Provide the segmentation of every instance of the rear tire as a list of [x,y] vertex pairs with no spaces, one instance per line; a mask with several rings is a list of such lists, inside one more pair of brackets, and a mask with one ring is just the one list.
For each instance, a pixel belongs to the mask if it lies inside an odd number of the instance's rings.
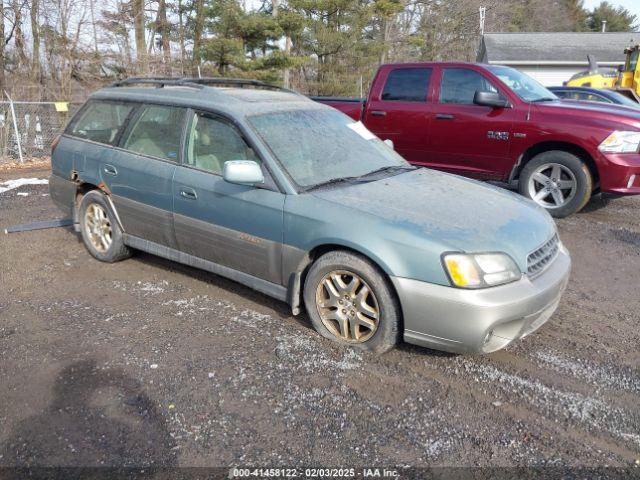
[[131,256],[131,250],[124,244],[122,232],[104,194],[97,190],[91,190],[82,197],[78,211],[81,235],[86,248],[93,257],[101,261],[111,263],[122,260]]
[[521,173],[519,183],[519,192],[547,210],[553,217],[562,218],[580,211],[588,202],[591,197],[593,186],[592,176],[586,164],[578,157],[570,153],[562,151],[549,151],[538,154],[526,164]]
[[321,335],[340,344],[379,354],[386,352],[395,346],[399,340],[401,317],[401,311],[394,292],[384,273],[367,259],[357,254],[345,251],[333,251],[323,255],[313,263],[306,278],[304,288],[304,300],[307,311],[314,327]]

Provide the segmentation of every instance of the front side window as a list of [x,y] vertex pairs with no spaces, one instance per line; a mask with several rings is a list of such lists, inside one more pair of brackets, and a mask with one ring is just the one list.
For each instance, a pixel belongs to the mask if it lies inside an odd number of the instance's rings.
[[178,161],[180,148],[182,127],[185,109],[178,107],[149,105],[143,107],[142,113],[138,116],[125,141],[123,147],[128,150],[137,153],[172,161]]
[[385,101],[426,102],[428,87],[431,75],[432,69],[428,68],[402,68],[393,70],[388,77],[384,87],[381,99]]
[[253,150],[249,147],[235,127],[223,120],[206,114],[196,113],[192,120],[187,143],[187,150],[186,163],[191,166],[217,174],[222,174],[225,161],[240,160],[248,160],[259,161]]
[[298,186],[307,189],[328,182],[347,179],[353,180],[383,170],[393,171],[412,168],[406,161],[368,130],[362,123],[354,121],[340,112],[330,109],[296,110],[263,114],[247,118],[254,129],[273,153],[283,168]]
[[578,97],[581,100],[597,102],[600,102],[611,103],[609,100],[601,96],[593,94],[587,93],[580,93]]
[[80,118],[75,122],[71,129],[70,134],[84,139],[106,144],[113,145],[116,139],[118,132],[123,125],[127,117],[133,108],[134,104],[100,101],[91,101],[81,114]]
[[480,73],[473,70],[461,68],[448,68],[443,71],[440,88],[440,103],[447,104],[454,104],[473,105],[476,91],[498,92],[498,90]]

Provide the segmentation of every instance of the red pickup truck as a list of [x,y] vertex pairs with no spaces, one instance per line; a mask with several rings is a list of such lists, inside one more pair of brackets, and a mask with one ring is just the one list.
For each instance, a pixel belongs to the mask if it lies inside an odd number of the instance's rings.
[[395,149],[411,163],[485,180],[492,180],[507,183],[548,210],[553,216],[562,217],[581,210],[593,193],[640,194],[640,112],[630,108],[585,102],[560,101],[554,94],[523,73],[509,67],[477,64],[437,62],[383,65],[378,69],[367,100],[315,97],[316,100],[336,108],[358,120],[379,137],[393,141]]

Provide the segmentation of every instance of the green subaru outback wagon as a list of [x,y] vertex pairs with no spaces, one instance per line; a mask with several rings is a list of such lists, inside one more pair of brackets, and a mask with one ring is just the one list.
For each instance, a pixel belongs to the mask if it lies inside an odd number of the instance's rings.
[[410,165],[362,125],[339,112],[296,93],[253,81],[221,79],[128,79],[94,93],[52,147],[51,199],[73,218],[89,252],[100,261],[113,262],[127,258],[137,249],[225,276],[289,304],[296,315],[305,308],[317,332],[342,344],[376,352],[385,352],[401,340],[451,352],[486,353],[498,350],[536,330],[551,317],[567,284],[571,262],[549,214],[521,196],[471,180]]

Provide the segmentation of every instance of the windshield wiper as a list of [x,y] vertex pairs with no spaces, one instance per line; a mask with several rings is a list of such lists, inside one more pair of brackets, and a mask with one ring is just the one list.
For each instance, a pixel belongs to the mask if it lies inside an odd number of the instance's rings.
[[342,183],[353,183],[358,180],[359,177],[349,177],[335,178],[309,186],[303,189],[304,193],[305,192],[313,190],[327,186]]
[[398,165],[394,166],[386,166],[358,176],[335,178],[307,187],[303,190],[305,192],[332,185],[342,183],[350,183],[354,184],[369,181],[369,177],[385,172],[393,172],[414,170],[418,168],[410,165]]
[[363,179],[381,173],[393,173],[403,171],[416,170],[414,169],[418,168],[410,165],[396,165],[392,166],[385,166],[362,175],[356,178]]

